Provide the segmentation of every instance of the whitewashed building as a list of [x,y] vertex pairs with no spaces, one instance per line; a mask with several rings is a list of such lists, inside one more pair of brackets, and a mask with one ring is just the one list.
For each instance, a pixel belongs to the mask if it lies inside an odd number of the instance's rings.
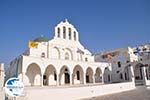
[[89,50],[88,50],[82,45],[81,44],[79,40],[79,34],[75,27],[66,20],[61,22],[55,27],[54,36],[52,40],[49,40],[43,37],[40,37],[34,40],[29,42],[29,48],[22,54],[11,62],[9,67],[6,73],[7,75],[6,80],[11,77],[19,77],[23,82],[25,86],[43,86],[56,85],[56,86],[68,84],[72,85],[79,84],[86,84],[93,83],[91,84],[102,83],[110,83],[111,81],[111,64],[109,63],[103,62],[96,62],[94,61],[94,57]]
[[[118,49],[104,52],[96,54],[95,56],[95,60],[98,62],[108,62],[112,64],[112,74],[111,78],[113,83],[118,82],[122,82],[131,81],[132,77],[134,78],[135,85],[143,84],[144,85],[150,85],[150,45],[148,44],[146,45],[144,45],[136,47],[130,48],[132,47]],[[133,74],[131,74],[131,73],[133,69]]]
[[5,75],[4,68],[4,64],[2,62],[0,65],[0,91],[1,91],[4,85],[4,79]]
[[3,91],[4,83],[4,76],[5,78],[4,69],[4,64],[2,63],[0,63],[0,100],[3,99],[4,99],[4,89]]

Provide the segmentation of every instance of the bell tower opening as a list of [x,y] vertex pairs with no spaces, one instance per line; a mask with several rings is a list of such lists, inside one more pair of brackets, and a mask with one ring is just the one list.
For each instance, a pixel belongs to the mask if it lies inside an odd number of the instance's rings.
[[79,37],[78,38],[78,33],[74,26],[73,25],[69,23],[67,19],[65,19],[65,21],[60,22],[55,28],[55,38],[57,38],[67,40],[74,41],[78,41]]

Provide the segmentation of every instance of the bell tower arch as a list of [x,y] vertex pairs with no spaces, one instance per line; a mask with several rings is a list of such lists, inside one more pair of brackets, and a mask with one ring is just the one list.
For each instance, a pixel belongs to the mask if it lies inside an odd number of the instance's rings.
[[79,37],[78,33],[76,29],[73,25],[69,23],[67,19],[65,19],[65,21],[60,22],[55,28],[55,37],[54,38],[67,40],[74,41],[79,41]]

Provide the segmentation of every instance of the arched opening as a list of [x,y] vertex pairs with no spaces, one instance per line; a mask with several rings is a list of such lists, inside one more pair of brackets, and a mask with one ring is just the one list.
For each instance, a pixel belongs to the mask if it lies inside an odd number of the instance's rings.
[[86,63],[88,60],[87,56],[85,59]]
[[43,58],[45,58],[45,53],[43,51],[41,54],[42,59]]
[[104,79],[104,83],[110,83],[111,81],[111,73],[108,67],[107,66],[104,70],[104,76],[103,74]]
[[124,74],[120,73],[120,79],[123,80],[123,75]]
[[143,68],[143,64],[139,63],[135,65],[134,70],[135,83],[136,85],[140,85],[144,84],[144,74],[142,66]]
[[59,26],[57,30],[58,36],[57,35],[58,39],[60,36],[60,29]]
[[57,47],[53,47],[55,48],[52,48],[51,52],[51,56],[49,56],[53,59],[60,59],[60,52],[58,48]]
[[66,27],[64,25],[63,30],[63,38],[66,39]]
[[130,74],[130,67],[126,66],[124,69],[124,79],[125,81],[129,81],[130,79],[129,72]]
[[99,83],[102,82],[102,72],[100,68],[98,68],[96,69],[95,78],[95,83]]
[[134,72],[136,81],[137,80],[143,80],[142,68],[142,64],[137,64],[135,67]]
[[43,77],[43,85],[56,85],[57,79],[57,75],[55,67],[53,65],[49,65],[46,69],[44,74]]
[[65,60],[69,60],[70,56],[69,58],[69,55],[67,51],[65,54]]
[[27,78],[25,80],[26,83],[24,84],[31,86],[36,86],[41,85],[41,70],[39,66],[40,65],[35,64],[37,63],[33,63],[29,65],[26,71],[26,74]]
[[74,30],[74,39],[76,42],[76,32]]
[[60,80],[59,80],[61,85],[65,84],[69,84],[70,82],[70,72],[67,66],[63,66],[60,71]]
[[86,83],[93,83],[93,72],[92,68],[88,67],[86,71]]
[[82,67],[78,65],[77,64],[73,70],[73,78],[72,76],[73,80],[73,84],[82,84],[83,82],[83,78],[84,76]]
[[118,64],[119,69],[121,66],[121,62],[119,61],[118,63],[117,61]]
[[71,40],[71,28],[68,28],[69,33],[68,31],[69,35],[68,33],[69,37],[69,40]]
[[65,51],[65,60],[73,60],[73,57],[72,50],[71,50],[68,48],[66,48]]

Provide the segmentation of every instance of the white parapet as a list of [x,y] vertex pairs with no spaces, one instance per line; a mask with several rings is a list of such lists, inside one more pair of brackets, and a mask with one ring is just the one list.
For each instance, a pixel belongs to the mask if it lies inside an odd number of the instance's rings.
[[75,100],[80,99],[93,97],[98,96],[109,94],[122,92],[124,91],[128,91],[134,89],[135,89],[135,84],[134,86],[133,82],[128,82],[124,83],[109,84],[105,85],[94,85],[74,87],[47,87],[43,88],[37,87],[26,87],[25,90],[25,95],[22,97],[20,98],[26,98],[26,100],[42,100],[40,99],[46,100],[50,100],[48,99],[55,100]]

